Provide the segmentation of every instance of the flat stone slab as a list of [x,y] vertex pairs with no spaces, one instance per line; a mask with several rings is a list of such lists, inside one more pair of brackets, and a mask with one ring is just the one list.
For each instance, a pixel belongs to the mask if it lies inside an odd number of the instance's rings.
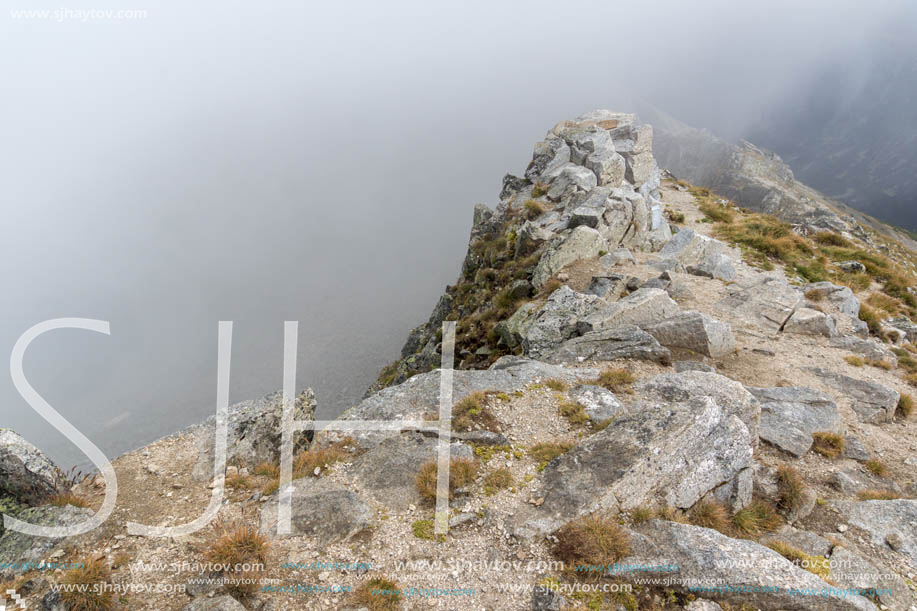
[[816,432],[837,432],[842,424],[836,403],[825,394],[806,387],[782,387],[766,388],[748,387],[749,391],[758,399],[761,405],[761,419],[760,438],[798,457],[808,452],[813,442],[812,434]]
[[850,524],[867,531],[871,538],[871,543],[881,549],[887,549],[888,546],[886,542],[890,535],[896,536],[901,540],[897,550],[910,558],[911,567],[917,570],[917,500],[898,499],[898,500],[842,501],[833,501],[832,505],[837,508]]
[[876,611],[876,606],[861,596],[823,593],[828,584],[812,573],[795,565],[776,552],[753,541],[731,538],[711,529],[657,519],[650,521],[632,532],[631,537],[632,554],[617,562],[622,565],[677,566],[677,571],[652,573],[653,577],[663,578],[669,576],[677,578],[670,587],[680,592],[690,593],[690,586],[704,586],[712,582],[731,585],[731,591],[704,591],[704,597],[740,606],[745,603],[760,609],[779,609],[787,611]]
[[784,281],[767,277],[762,281],[747,287],[738,287],[733,289],[732,293],[717,304],[720,308],[732,311],[735,315],[749,324],[773,333],[779,332],[801,302],[803,297],[798,290]]
[[753,448],[748,430],[741,421],[709,397],[699,397],[686,402],[659,406],[647,405],[615,419],[604,429],[549,463],[544,471],[542,489],[544,502],[539,508],[527,508],[516,516],[517,534],[526,539],[549,532],[582,515],[595,511],[625,511],[641,505],[656,505],[688,508],[717,487],[732,480],[752,463]]
[[287,535],[279,535],[277,531],[278,519],[278,494],[272,495],[262,508],[259,532],[272,539],[283,538],[291,536],[310,536],[323,545],[348,540],[371,525],[372,512],[370,507],[360,495],[337,484],[332,484],[320,479],[304,478],[292,482],[295,486],[291,502],[291,533]]
[[893,420],[900,394],[895,390],[880,384],[860,380],[832,371],[820,368],[810,368],[810,370],[822,379],[834,385],[838,391],[849,397],[852,401],[852,407],[861,422],[879,424]]
[[638,327],[630,325],[604,331],[592,332],[567,340],[556,350],[546,356],[545,360],[552,363],[570,363],[588,361],[608,361],[623,358],[633,358],[667,364],[671,363],[671,352],[650,335]]

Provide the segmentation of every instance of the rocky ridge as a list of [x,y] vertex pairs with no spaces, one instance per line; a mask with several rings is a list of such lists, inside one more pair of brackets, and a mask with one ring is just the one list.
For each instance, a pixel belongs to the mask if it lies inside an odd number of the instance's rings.
[[[0,536],[0,561],[97,558],[111,569],[111,582],[180,585],[186,590],[131,596],[119,604],[132,609],[326,609],[375,607],[349,592],[382,575],[403,587],[474,588],[460,608],[507,609],[611,608],[618,609],[917,609],[917,429],[902,403],[909,385],[896,367],[913,348],[907,334],[875,336],[857,316],[872,293],[828,282],[793,284],[780,266],[767,272],[746,263],[741,250],[710,236],[710,225],[691,194],[663,178],[652,154],[653,129],[630,115],[599,110],[556,125],[538,145],[523,177],[507,176],[496,208],[476,207],[469,250],[457,285],[448,288],[426,323],[411,332],[398,363],[385,372],[378,389],[339,418],[414,422],[388,431],[319,432],[298,458],[292,536],[277,536],[276,472],[280,411],[276,394],[230,408],[230,461],[221,518],[257,531],[270,542],[261,578],[329,586],[327,593],[295,594],[194,583],[188,574],[164,568],[141,571],[129,563],[203,559],[218,532],[216,525],[184,537],[161,540],[125,536],[125,521],[165,525],[184,523],[201,514],[211,494],[212,422],[205,422],[113,461],[121,483],[119,507],[105,526],[74,541],[37,540],[13,532]],[[436,455],[441,322],[458,321],[451,457],[475,463],[476,472],[454,489],[446,538],[431,533],[433,509],[417,472]],[[36,452],[16,440],[3,461],[2,492],[32,506],[68,491],[97,508],[104,490],[101,478],[63,483]],[[617,563],[671,567],[646,575],[561,570],[555,564],[571,528],[592,516],[619,526]],[[6,570],[6,576],[35,608],[68,608],[49,587],[69,573]],[[22,510],[30,517],[60,524],[80,520],[87,510],[51,505]],[[455,598],[415,596],[396,602],[406,610],[455,605]],[[308,390],[297,398],[297,418],[313,418],[315,399]],[[309,569],[314,561],[369,564],[373,568]],[[479,563],[460,566],[396,563],[450,559]],[[617,594],[585,593],[590,583],[616,585]],[[38,478],[18,489],[6,472]],[[480,568],[485,562],[508,567],[488,573]],[[886,365],[857,365],[853,355]]]

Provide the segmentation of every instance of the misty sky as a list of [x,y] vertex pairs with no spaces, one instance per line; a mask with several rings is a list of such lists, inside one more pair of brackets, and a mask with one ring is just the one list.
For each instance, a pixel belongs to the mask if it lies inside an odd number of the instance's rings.
[[[111,456],[202,419],[214,411],[218,320],[235,320],[231,401],[241,401],[281,387],[283,320],[300,320],[299,386],[314,386],[324,417],[357,401],[380,367],[395,358],[409,328],[425,320],[441,291],[458,273],[475,202],[495,204],[504,172],[522,173],[535,143],[556,121],[599,107],[627,110],[634,99],[650,102],[686,121],[730,137],[806,81],[812,70],[855,49],[868,50],[907,3],[779,2],[467,2],[436,7],[432,2],[156,2],[145,0],[67,5],[71,10],[145,10],[146,19],[15,19],[8,10],[61,9],[59,4],[11,0],[0,14],[0,179],[3,213],[2,263],[4,283],[0,345],[4,364],[17,338],[30,326],[53,317],[84,317],[111,321],[111,337],[83,331],[57,331],[33,342],[24,366],[33,387]],[[0,377],[1,425],[14,428],[66,466],[86,459],[26,405],[5,373]]]

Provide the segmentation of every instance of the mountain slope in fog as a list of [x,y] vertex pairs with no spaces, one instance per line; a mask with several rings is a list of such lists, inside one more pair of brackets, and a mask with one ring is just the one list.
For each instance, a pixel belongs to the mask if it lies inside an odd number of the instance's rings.
[[912,127],[917,123],[917,50],[912,34],[892,30],[873,53],[857,53],[822,68],[800,87],[795,89],[746,134],[748,139],[779,153],[794,170],[799,179],[827,194],[887,222],[913,230],[917,229],[917,134]]

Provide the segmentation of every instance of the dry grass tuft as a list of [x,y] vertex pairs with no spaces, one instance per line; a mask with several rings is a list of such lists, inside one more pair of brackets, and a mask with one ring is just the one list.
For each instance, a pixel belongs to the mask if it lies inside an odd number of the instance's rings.
[[698,208],[710,221],[719,223],[730,224],[735,221],[736,214],[734,209],[728,205],[724,205],[708,200],[699,204]]
[[[61,599],[69,611],[105,611],[112,608],[114,604],[112,591],[104,591],[104,587],[100,587],[96,590],[96,584],[111,584],[111,573],[103,560],[96,558],[91,559],[87,558],[75,564],[80,567],[65,571],[61,581],[64,586],[77,586],[70,590],[64,589],[60,590]],[[89,586],[84,589],[80,586]]]
[[[613,520],[601,516],[590,515],[569,523],[554,533],[556,541],[552,550],[553,554],[568,566],[610,566],[630,553],[630,539],[628,533]],[[601,576],[602,571],[595,571],[595,577]]]
[[827,580],[830,574],[830,567],[828,558],[812,556],[782,541],[775,541],[768,544],[768,547],[775,551],[799,567],[808,571],[823,579]]
[[502,490],[509,488],[514,485],[515,482],[511,472],[508,468],[502,467],[488,474],[484,479],[484,491],[487,496],[491,496]]
[[572,401],[563,401],[558,404],[558,409],[561,415],[573,426],[580,426],[590,421],[584,407],[580,403]]
[[795,468],[787,465],[779,466],[776,474],[778,486],[778,506],[787,511],[792,511],[798,509],[804,501],[805,485],[801,476]]
[[258,587],[257,578],[263,573],[270,545],[266,537],[259,532],[255,527],[244,524],[231,522],[220,522],[214,526],[215,539],[203,550],[206,560],[216,565],[222,565],[226,574],[224,578],[225,587],[231,594],[244,597],[254,594]]
[[771,504],[762,500],[755,500],[750,505],[734,514],[732,518],[733,525],[741,535],[754,537],[778,529],[782,524],[782,519]]
[[565,381],[555,378],[544,380],[543,385],[546,386],[552,390],[560,392],[566,391],[568,389],[568,385]]
[[897,416],[903,419],[909,418],[914,412],[914,400],[912,396],[903,392],[899,398],[896,411]]
[[524,202],[524,214],[526,219],[533,220],[537,218],[546,212],[546,208],[544,204],[536,200],[531,199]]
[[267,462],[263,462],[254,467],[253,471],[254,475],[271,478],[279,478],[280,472],[279,465],[272,464]]
[[[347,437],[342,440],[331,445],[319,448],[314,445],[294,458],[293,467],[293,479],[298,479],[303,477],[320,475],[328,471],[331,465],[349,458],[352,454],[345,449],[356,447],[356,442],[352,437]],[[320,471],[316,474],[316,469]]]
[[542,471],[551,460],[567,452],[573,447],[573,443],[562,443],[547,442],[534,445],[528,451],[529,455],[539,463],[538,471]]
[[888,467],[882,462],[877,459],[869,459],[864,464],[865,468],[872,474],[878,477],[883,478],[887,477],[889,473]]
[[868,489],[862,490],[857,493],[857,498],[860,500],[893,500],[901,498],[900,495],[892,491],[887,490]]
[[631,387],[636,380],[636,378],[629,370],[621,368],[608,368],[599,375],[592,383],[603,387],[614,392],[632,392]]
[[816,452],[828,458],[836,458],[842,453],[845,447],[845,440],[841,435],[830,432],[816,432],[812,434],[813,440],[813,444],[812,449]]
[[401,603],[400,586],[395,582],[384,577],[375,577],[365,582],[353,591],[353,600],[356,607],[362,607],[372,611],[395,611],[400,608]]
[[631,511],[630,516],[630,520],[632,525],[636,526],[646,522],[656,517],[656,512],[653,508],[645,506],[638,506]]
[[854,355],[849,355],[844,357],[844,360],[849,364],[855,367],[862,367],[865,365],[865,361],[862,357]]
[[90,507],[90,503],[88,499],[80,495],[68,491],[51,496],[48,501],[51,504],[60,507],[70,505],[81,508],[86,508]]
[[826,296],[825,290],[821,289],[812,288],[805,291],[805,298],[813,302],[819,302],[823,300]]
[[[476,476],[478,471],[478,464],[475,460],[460,458],[451,458],[450,462],[449,475],[449,495],[450,501],[453,497],[456,489],[463,488],[470,484]],[[437,460],[433,459],[423,464],[418,472],[415,482],[418,493],[425,501],[435,501],[436,497],[438,466],[437,468]]]
[[453,430],[463,432],[481,429],[500,433],[500,423],[486,405],[487,393],[478,391],[455,403],[452,410],[452,420]]
[[688,517],[691,524],[702,527],[714,529],[728,535],[730,530],[731,522],[728,509],[719,502],[707,500],[701,500],[696,503],[688,513]]

